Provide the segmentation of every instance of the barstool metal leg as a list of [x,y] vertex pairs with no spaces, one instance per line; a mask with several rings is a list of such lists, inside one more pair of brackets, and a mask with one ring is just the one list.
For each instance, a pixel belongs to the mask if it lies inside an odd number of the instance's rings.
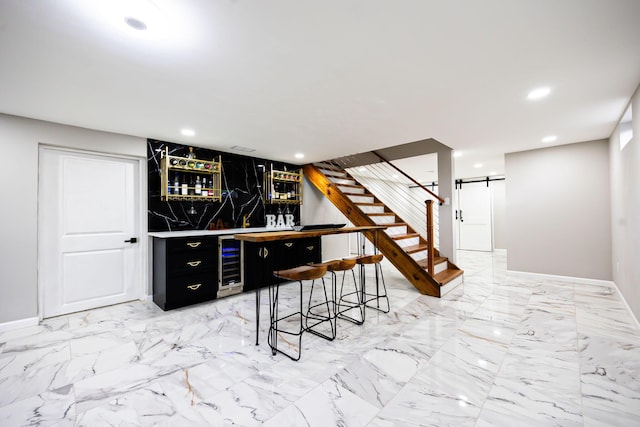
[[[365,293],[365,299],[363,303],[367,307],[387,314],[390,310],[390,305],[383,274],[382,269],[380,263],[375,263],[374,268],[376,284],[376,293],[374,294]],[[386,301],[386,308],[380,308],[380,300]],[[380,293],[380,281],[382,282],[382,286],[383,294]],[[374,306],[369,303],[375,300],[377,304]]]
[[[317,303],[312,305],[313,290],[315,284],[315,280],[312,282],[307,309],[307,313],[305,317],[305,330],[328,340],[333,340],[336,336],[335,316],[331,309],[324,279],[325,278],[321,278],[322,282],[322,288],[324,295],[324,302]],[[328,321],[329,323],[331,332],[331,336],[313,329],[314,327]],[[323,305],[326,307],[327,312],[326,316],[312,311],[312,309]],[[309,326],[309,319],[317,321]],[[332,287],[334,280],[335,274],[332,272]]]
[[[355,276],[355,272],[351,269],[354,287],[354,291],[352,292],[345,293],[344,290],[346,271],[343,271],[343,273],[337,307],[336,317],[343,319],[359,325],[363,324],[365,319],[364,308],[362,304],[361,291],[358,287]],[[358,319],[354,317],[343,314],[357,308],[360,313],[360,318]],[[350,301],[346,298],[352,295],[355,295],[356,301]],[[343,305],[347,308],[342,309]]]

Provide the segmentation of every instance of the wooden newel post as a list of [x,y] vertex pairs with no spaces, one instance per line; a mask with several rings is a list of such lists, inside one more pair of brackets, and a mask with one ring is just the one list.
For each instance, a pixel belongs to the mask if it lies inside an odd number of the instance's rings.
[[434,234],[433,211],[433,200],[426,200],[426,223],[427,243],[428,247],[427,252],[427,270],[429,274],[433,276],[434,272]]

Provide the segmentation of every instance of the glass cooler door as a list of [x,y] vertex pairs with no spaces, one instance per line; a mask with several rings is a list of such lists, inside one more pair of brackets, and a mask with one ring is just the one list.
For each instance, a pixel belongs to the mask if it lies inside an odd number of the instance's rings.
[[218,287],[217,298],[241,293],[243,289],[243,274],[244,254],[243,252],[244,246],[242,241],[235,240],[232,236],[220,236],[218,240],[219,250]]

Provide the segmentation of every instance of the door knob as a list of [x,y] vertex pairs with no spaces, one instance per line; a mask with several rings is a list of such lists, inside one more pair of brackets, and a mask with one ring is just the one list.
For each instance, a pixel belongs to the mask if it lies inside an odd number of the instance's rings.
[[124,242],[134,244],[132,243],[137,243],[137,238],[135,237],[133,237],[129,239],[124,241]]

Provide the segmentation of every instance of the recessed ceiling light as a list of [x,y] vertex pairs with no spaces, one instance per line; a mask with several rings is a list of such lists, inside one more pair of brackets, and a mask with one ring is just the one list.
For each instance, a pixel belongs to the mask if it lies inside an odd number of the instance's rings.
[[549,135],[551,136],[547,136],[541,139],[543,143],[548,143],[553,142],[557,140],[557,136],[553,135]]
[[127,25],[132,28],[136,30],[142,31],[147,29],[147,25],[142,21],[136,18],[132,17],[125,17],[124,20]]
[[294,156],[295,158],[300,159],[304,158],[304,154],[302,153],[296,153]]
[[367,169],[363,166],[360,167],[356,170],[360,171],[364,171]]
[[496,173],[498,172],[492,171],[488,174],[491,176],[494,176],[498,174]]
[[181,130],[181,134],[185,136],[193,136],[195,135],[195,131],[191,129],[186,129],[186,128]]
[[397,178],[400,176],[396,174],[393,174],[392,176],[393,178]]
[[455,151],[453,155],[455,157],[460,157],[464,154],[460,151]]
[[483,164],[481,163],[477,163],[472,166],[475,168],[482,168],[483,166]]
[[549,87],[541,87],[533,90],[528,93],[527,98],[530,100],[535,100],[543,98],[549,95],[551,90]]

